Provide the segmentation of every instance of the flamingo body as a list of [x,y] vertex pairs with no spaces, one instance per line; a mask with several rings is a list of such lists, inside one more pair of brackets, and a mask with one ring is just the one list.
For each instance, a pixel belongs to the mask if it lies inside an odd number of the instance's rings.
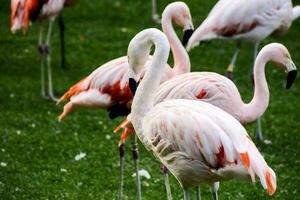
[[[263,187],[268,190],[270,196],[276,191],[276,176],[274,172],[266,163],[251,140],[243,126],[233,117],[221,109],[205,102],[183,99],[167,100],[155,105],[155,100],[154,96],[160,86],[159,82],[162,77],[163,67],[168,60],[169,50],[169,46],[166,38],[164,34],[156,29],[146,29],[135,36],[131,41],[128,48],[129,63],[133,78],[130,79],[131,88],[135,81],[139,80],[136,71],[139,66],[135,63],[141,63],[140,56],[148,52],[153,44],[155,48],[153,60],[137,89],[132,103],[130,119],[137,135],[142,142],[172,173],[177,179],[186,192],[187,188],[206,183],[211,184],[218,181],[234,178],[255,180],[255,176],[259,177]],[[140,52],[136,52],[136,46],[141,46]],[[184,199],[189,199],[187,194]]]
[[299,16],[297,11],[293,9],[291,0],[269,0],[265,1],[253,0],[249,1],[245,0],[223,0],[218,2],[201,25],[198,27],[188,43],[187,49],[190,49],[196,46],[202,41],[216,39],[230,39],[246,41],[253,43],[257,43],[264,39],[271,34],[278,35],[282,35],[288,30],[291,25],[293,20]]
[[[133,96],[128,85],[129,73],[128,59],[126,55],[108,62],[94,70],[91,74],[71,87],[60,99],[57,103],[70,98],[70,100],[64,107],[63,113],[59,116],[59,120],[62,120],[68,113],[72,111],[74,107],[83,107],[92,108],[107,109],[117,104],[125,107],[129,109]],[[166,69],[165,77],[163,81],[167,80],[172,74],[171,68],[167,64]],[[149,59],[141,73],[143,74],[149,64],[151,60],[149,56]]]
[[189,100],[179,99],[177,100],[169,100],[158,104],[149,111],[144,118],[142,124],[143,134],[144,138],[141,138],[146,144],[149,143],[148,147],[154,154],[175,176],[184,187],[195,187],[200,184],[207,183],[211,184],[214,182],[235,178],[243,180],[251,180],[251,176],[258,176],[263,186],[271,196],[276,191],[276,177],[274,172],[266,163],[251,140],[246,131],[238,121],[222,110],[205,102]]
[[12,0],[11,5],[12,12],[11,19],[11,30],[13,33],[20,29],[27,31],[29,26],[30,21],[34,21],[38,19],[42,19],[47,18],[50,20],[54,20],[54,19],[60,12],[63,8],[65,0]]
[[[89,107],[109,109],[116,104],[118,109],[123,109],[118,106],[119,105],[125,106],[128,110],[130,107],[130,103],[132,99],[132,95],[128,87],[129,68],[128,63],[128,58],[125,56],[113,60],[99,67],[86,78],[73,86],[62,96],[58,102],[59,103],[64,100],[67,100],[72,97],[69,103],[65,104],[63,113],[59,116],[59,120],[62,120],[75,106],[80,107]],[[174,66],[172,69],[168,64],[164,69],[164,74],[161,83],[179,74],[185,73],[190,71],[190,62],[186,51],[177,36],[172,26],[172,19],[185,30],[193,29],[193,25],[191,21],[191,15],[189,9],[185,3],[181,2],[176,2],[168,5],[164,10],[162,18],[162,27],[168,38],[174,55]],[[144,59],[148,61],[139,73],[143,74],[151,62],[151,58],[147,55]]]

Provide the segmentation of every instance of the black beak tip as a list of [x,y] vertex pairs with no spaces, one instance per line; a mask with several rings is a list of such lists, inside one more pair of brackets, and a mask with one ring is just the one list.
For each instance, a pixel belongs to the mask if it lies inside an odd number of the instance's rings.
[[189,30],[185,30],[184,33],[182,41],[182,45],[185,46],[186,46],[188,42],[194,31],[193,29],[187,29]]
[[287,78],[286,89],[290,89],[294,82],[297,76],[297,70],[293,70],[289,72],[288,73]]
[[129,87],[131,91],[133,94],[134,96],[137,89],[138,84],[133,78],[129,78]]

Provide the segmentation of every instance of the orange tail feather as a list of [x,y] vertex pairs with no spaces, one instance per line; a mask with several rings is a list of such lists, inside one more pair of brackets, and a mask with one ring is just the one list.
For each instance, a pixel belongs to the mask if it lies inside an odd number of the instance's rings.
[[86,78],[86,77],[84,78],[77,83],[68,90],[57,102],[57,105],[62,102],[62,101],[67,100],[74,95],[80,92],[81,91],[81,87],[80,87],[82,83]]
[[244,165],[245,165],[248,170],[250,166],[250,159],[248,153],[247,152],[245,153],[240,153],[240,157]]
[[272,183],[271,176],[270,172],[268,171],[266,171],[265,175],[268,191],[268,193],[270,196],[273,195],[276,190]]

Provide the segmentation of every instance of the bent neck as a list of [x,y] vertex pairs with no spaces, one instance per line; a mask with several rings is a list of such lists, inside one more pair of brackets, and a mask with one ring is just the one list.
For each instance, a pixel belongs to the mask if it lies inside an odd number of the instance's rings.
[[189,57],[187,51],[186,51],[173,28],[171,18],[172,20],[171,14],[169,10],[168,10],[163,13],[162,18],[162,27],[163,31],[166,35],[170,44],[171,49],[173,56],[174,61],[174,65],[173,69],[174,75],[176,75],[189,72],[191,71],[191,66]]
[[293,11],[293,21],[300,17],[300,6],[295,6],[292,11]]
[[154,102],[155,93],[158,88],[163,75],[168,58],[169,54],[169,50],[170,48],[167,39],[164,37],[153,37],[152,41],[155,47],[155,51],[149,68],[145,73],[144,77],[138,87],[132,103],[131,112],[132,119],[131,120],[138,135],[141,140],[143,138],[142,131],[142,121],[144,117],[149,111],[149,110],[153,108]]
[[254,85],[255,83],[254,95],[250,103],[246,104],[245,103],[245,108],[243,113],[243,117],[246,119],[241,119],[242,122],[249,122],[253,121],[258,118],[264,113],[268,106],[269,102],[269,92],[268,85],[266,79],[265,72],[265,68],[266,64],[270,59],[266,51],[266,53],[261,52],[257,57],[254,67]]

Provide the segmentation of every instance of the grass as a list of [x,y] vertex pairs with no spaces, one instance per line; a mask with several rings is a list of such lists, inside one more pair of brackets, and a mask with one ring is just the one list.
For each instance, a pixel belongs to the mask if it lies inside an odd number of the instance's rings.
[[[39,62],[37,51],[37,24],[33,24],[28,34],[10,35],[9,28],[10,1],[3,1],[0,8],[0,147],[0,200],[47,199],[117,199],[118,187],[118,162],[117,145],[119,137],[111,132],[121,119],[114,121],[108,120],[106,111],[76,110],[62,123],[58,123],[56,118],[63,109],[40,97]],[[159,27],[150,21],[150,1],[91,0],[80,1],[77,7],[65,9],[67,61],[68,69],[63,71],[59,66],[59,41],[58,29],[56,25],[53,32],[52,43],[55,90],[57,94],[62,94],[71,85],[107,61],[126,54],[128,42],[140,30],[150,27]],[[299,112],[300,82],[296,81],[294,87],[288,91],[284,89],[285,80],[283,71],[269,65],[266,70],[271,94],[270,105],[262,120],[265,137],[272,140],[272,145],[266,145],[256,142],[267,161],[277,174],[278,188],[273,199],[300,199],[299,179],[300,164],[299,153],[300,137]],[[194,71],[207,70],[223,74],[235,47],[233,42],[215,41],[210,44],[195,49],[190,54]],[[142,179],[143,199],[164,199],[165,195],[162,176],[159,171],[159,164],[140,144],[141,160],[140,166],[150,172],[152,178],[148,180]],[[259,183],[253,184],[232,181],[220,184],[219,199],[270,199]],[[237,63],[238,67],[235,73],[235,81],[245,101],[250,101],[252,94],[249,74],[252,60],[251,45],[244,45]],[[300,48],[299,33],[300,19],[294,24],[288,34],[281,38],[268,38],[259,47],[277,40],[288,47],[295,63],[300,64]],[[199,25],[216,1],[194,1],[188,1],[194,20],[195,27]],[[130,151],[130,145],[127,144],[125,192],[125,199],[135,199],[135,189]],[[171,176],[174,199],[183,198],[178,182]],[[211,199],[209,188],[203,185],[202,192],[203,199]],[[74,156],[84,151],[88,156],[75,163]],[[158,3],[160,12],[170,1],[164,0]],[[254,125],[247,125],[247,131],[254,133]],[[293,4],[300,4],[299,0]]]

